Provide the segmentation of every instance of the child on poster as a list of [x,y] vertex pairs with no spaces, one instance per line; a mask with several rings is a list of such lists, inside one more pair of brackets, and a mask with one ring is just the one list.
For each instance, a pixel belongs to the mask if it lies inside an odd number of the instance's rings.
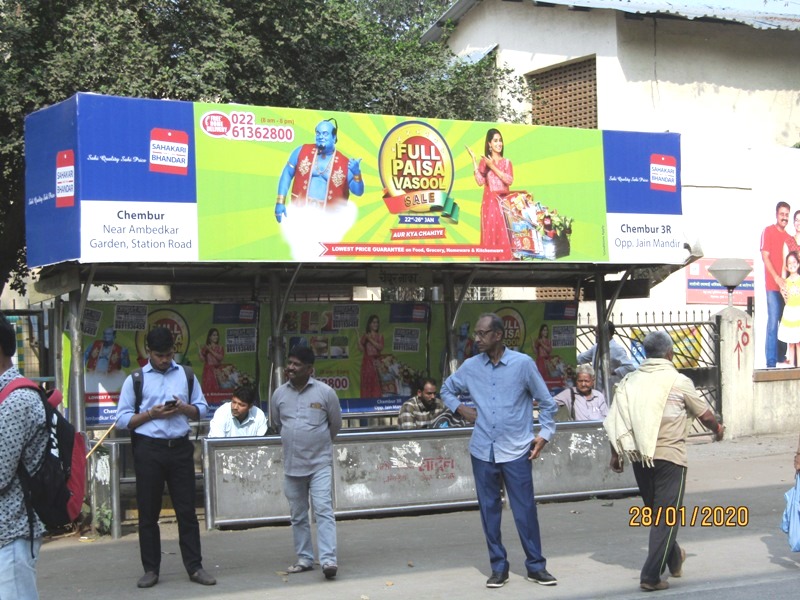
[[800,275],[798,271],[800,267],[800,258],[797,252],[793,251],[788,253],[785,262],[785,267],[788,274],[785,287],[784,298],[786,303],[780,323],[778,333],[778,339],[787,344],[786,362],[777,364],[778,367],[797,367],[797,346],[800,341]]

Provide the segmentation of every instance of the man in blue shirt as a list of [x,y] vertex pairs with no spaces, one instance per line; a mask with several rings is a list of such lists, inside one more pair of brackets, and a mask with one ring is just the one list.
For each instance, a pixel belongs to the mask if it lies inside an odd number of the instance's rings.
[[[489,553],[492,573],[486,583],[489,588],[502,587],[508,580],[509,567],[506,550],[501,539],[502,488],[504,484],[526,557],[527,579],[543,585],[556,585],[557,581],[546,569],[546,560],[542,555],[537,510],[534,497],[531,461],[539,456],[542,449],[555,432],[554,416],[557,407],[531,357],[504,347],[504,327],[502,319],[497,314],[487,313],[478,318],[473,335],[479,354],[468,359],[447,379],[441,390],[442,398],[449,409],[475,425],[469,446],[482,523]],[[537,437],[533,432],[533,400],[538,400],[541,429]],[[459,399],[468,395],[478,409],[464,405]]]
[[199,525],[195,509],[194,445],[189,438],[190,420],[199,420],[207,414],[208,406],[196,377],[190,399],[185,371],[172,359],[175,352],[173,334],[165,327],[156,327],[149,332],[146,339],[150,360],[142,369],[142,404],[137,407],[132,376],[128,376],[121,389],[117,413],[117,427],[131,430],[136,481],[136,494],[139,513],[138,528],[141,558],[145,573],[137,582],[139,588],[152,587],[158,582],[161,558],[160,532],[158,522],[165,482],[167,484],[179,526],[179,543],[183,562],[191,581],[204,585],[214,585],[217,581],[203,569],[200,542]]

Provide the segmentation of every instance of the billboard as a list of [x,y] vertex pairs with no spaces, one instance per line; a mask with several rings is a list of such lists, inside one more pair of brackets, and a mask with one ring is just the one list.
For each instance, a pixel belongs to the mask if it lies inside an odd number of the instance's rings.
[[147,334],[154,326],[167,327],[173,333],[176,343],[174,360],[179,364],[192,367],[209,406],[209,419],[218,406],[230,399],[235,388],[241,385],[256,384],[259,304],[169,304],[138,302],[119,303],[91,302],[85,308],[82,321],[86,419],[88,426],[109,425],[115,420],[120,390],[127,376],[134,370],[148,362]]
[[406,262],[554,261],[638,264],[684,262],[680,173],[680,137],[676,134],[605,131],[252,106],[125,98],[83,93],[26,117],[26,219],[29,267],[68,261],[91,262],[345,261]]

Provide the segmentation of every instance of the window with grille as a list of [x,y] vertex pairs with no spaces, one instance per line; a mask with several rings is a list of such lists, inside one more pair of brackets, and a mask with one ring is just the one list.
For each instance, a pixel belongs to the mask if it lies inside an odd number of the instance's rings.
[[591,58],[559,66],[531,75],[529,79],[533,85],[532,113],[533,123],[543,125],[593,129],[597,129],[597,105],[596,60]]

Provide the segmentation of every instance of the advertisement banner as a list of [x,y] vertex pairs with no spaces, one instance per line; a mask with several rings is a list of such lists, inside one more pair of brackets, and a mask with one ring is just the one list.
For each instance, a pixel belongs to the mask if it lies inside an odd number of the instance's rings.
[[171,329],[176,341],[174,360],[179,364],[192,367],[209,405],[209,418],[220,404],[230,399],[234,389],[240,385],[255,384],[258,325],[258,304],[204,304],[200,305],[131,303],[106,303],[96,302],[87,304],[82,320],[85,376],[86,425],[110,425],[115,419],[119,393],[126,378],[131,371],[147,363],[146,334],[152,327],[161,326]]
[[755,309],[752,335],[742,336],[742,344],[756,343],[754,363],[755,369],[796,368],[800,363],[800,353],[797,348],[800,343],[800,212],[791,190],[796,190],[800,184],[800,153],[794,148],[775,148],[758,154],[752,159],[754,178],[753,190],[760,202],[754,207],[760,231],[758,238],[751,241],[754,270],[754,299]]
[[[398,413],[403,402],[412,396],[415,380],[427,374],[428,339],[430,308],[426,303],[353,303],[317,303],[289,304],[283,319],[282,338],[287,352],[296,345],[310,347],[315,353],[315,377],[332,386],[340,399],[343,413],[386,412]],[[269,323],[262,322],[262,334],[266,340],[271,335]]]
[[[478,351],[474,346],[473,329],[481,314],[494,312],[503,319],[505,327],[504,344],[509,348],[528,354],[533,358],[549,389],[555,394],[574,383],[577,354],[576,347],[577,302],[527,302],[511,303],[480,302],[463,304],[458,316],[456,347],[456,357],[459,364]],[[444,308],[435,304],[433,313],[432,328],[438,331],[444,330]],[[445,339],[437,338],[431,340],[431,355],[444,358],[445,354]],[[439,375],[443,360],[440,360]]]
[[[717,259],[713,258],[701,258],[687,266],[684,270],[686,275],[686,304],[709,304],[728,305],[728,292],[726,288],[719,284],[715,278],[708,272],[708,268],[712,266]],[[746,306],[748,298],[754,297],[754,277],[751,272],[740,285],[736,287],[732,295],[732,302],[734,306]],[[752,267],[754,262],[748,259],[747,263]]]
[[29,115],[26,121],[26,206],[29,266],[40,266],[66,260],[93,262],[303,261],[414,262],[546,261],[682,264],[684,260],[680,176],[680,139],[677,134],[623,132],[375,115],[299,109],[122,98],[81,93],[65,102]]

